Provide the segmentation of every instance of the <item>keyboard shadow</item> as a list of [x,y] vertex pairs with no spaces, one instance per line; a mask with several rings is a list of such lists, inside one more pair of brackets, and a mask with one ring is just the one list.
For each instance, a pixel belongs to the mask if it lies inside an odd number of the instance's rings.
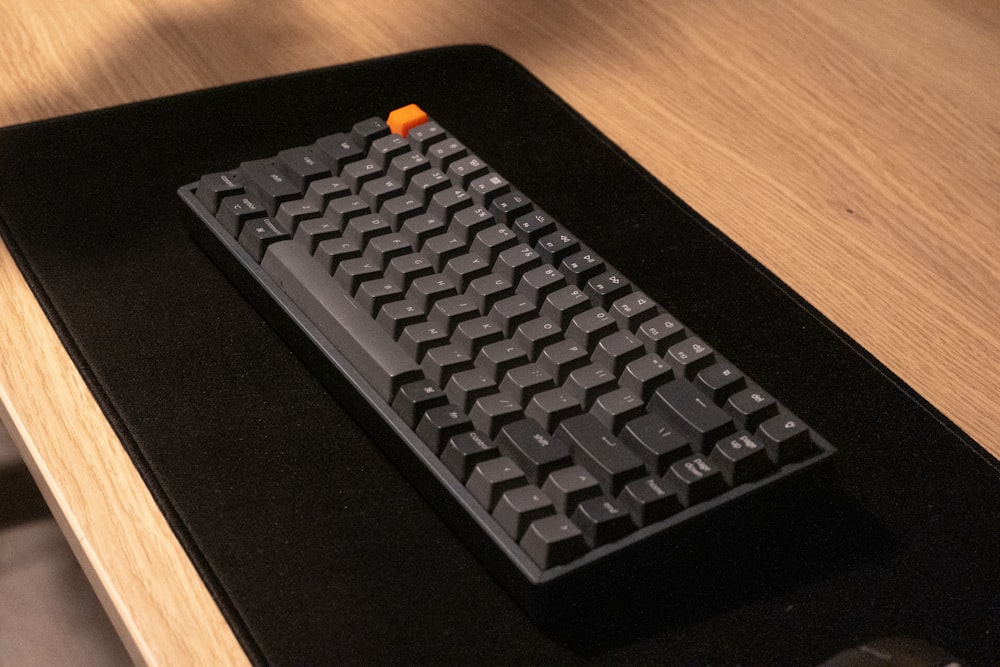
[[663,632],[676,633],[710,618],[749,604],[766,608],[769,602],[793,594],[796,590],[829,579],[873,561],[883,561],[900,550],[900,542],[863,507],[837,489],[814,495],[794,505],[766,504],[744,507],[713,527],[708,521],[682,534],[671,535],[671,544],[654,555],[637,556],[622,564],[623,576],[595,587],[595,594],[583,599],[575,592],[549,603],[548,610],[534,610],[533,619],[546,634],[581,655],[597,655]]

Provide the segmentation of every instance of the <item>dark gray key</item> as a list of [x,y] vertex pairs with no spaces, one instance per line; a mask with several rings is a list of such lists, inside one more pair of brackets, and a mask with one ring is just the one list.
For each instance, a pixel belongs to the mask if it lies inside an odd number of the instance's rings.
[[782,411],[778,415],[763,422],[758,429],[758,436],[765,445],[772,460],[781,465],[799,460],[811,453],[815,448],[808,427],[800,420],[792,414]]
[[384,278],[378,278],[361,283],[355,295],[358,305],[374,318],[378,315],[382,307],[392,302],[403,300],[403,291],[394,283]]
[[211,214],[215,214],[223,198],[244,193],[243,185],[238,175],[234,172],[223,172],[202,176],[195,192],[196,196]]
[[421,439],[436,455],[440,453],[447,442],[458,435],[472,430],[472,425],[467,415],[457,406],[450,404],[446,404],[441,406],[429,408],[422,416],[416,428],[416,433]]
[[490,318],[500,326],[505,336],[511,337],[519,326],[537,317],[537,310],[533,304],[521,295],[516,295],[500,300],[494,304],[489,314]]
[[393,158],[390,163],[387,172],[389,176],[408,186],[411,178],[415,175],[431,168],[429,160],[421,153],[417,151],[409,151]]
[[582,289],[590,279],[595,277],[605,270],[604,261],[591,250],[585,249],[566,257],[559,266],[559,270],[566,278],[569,283],[578,286]]
[[325,210],[324,215],[334,220],[340,224],[343,229],[353,218],[371,213],[370,206],[356,195],[351,194],[349,195],[335,198],[330,200]]
[[673,369],[659,356],[655,354],[647,354],[628,363],[619,379],[620,385],[641,397],[643,401],[648,401],[657,388],[674,378]]
[[541,428],[537,422],[530,419],[521,419],[503,427],[495,439],[496,443],[502,452],[517,464],[525,473],[528,479],[536,484],[542,484],[551,472],[570,465],[570,450],[566,443],[555,441],[549,433]]
[[453,345],[444,345],[429,349],[423,357],[421,367],[427,378],[439,386],[446,386],[452,375],[461,371],[471,370],[474,366],[472,358],[465,352]]
[[351,194],[349,186],[340,178],[333,176],[319,179],[310,183],[305,195],[305,199],[322,210],[325,210],[331,200],[338,198],[348,196]]
[[493,516],[504,530],[515,539],[519,539],[531,523],[539,519],[555,514],[555,508],[550,499],[535,485],[529,485],[513,489],[504,493],[493,511]]
[[579,528],[562,514],[556,514],[532,522],[519,544],[538,566],[545,569],[566,563],[586,553],[587,545]]
[[501,340],[482,346],[476,358],[476,365],[486,371],[499,382],[512,368],[529,363],[528,355],[517,345],[509,340]]
[[511,186],[507,180],[498,174],[491,172],[471,181],[468,188],[473,197],[474,201],[481,206],[489,207],[494,199],[510,191]]
[[677,462],[670,467],[665,479],[670,481],[677,489],[680,500],[687,507],[700,502],[711,499],[727,490],[726,482],[719,467],[713,463],[709,457],[701,455],[695,455]]
[[324,217],[320,217],[302,221],[298,226],[294,235],[296,241],[302,243],[308,247],[310,253],[314,253],[320,242],[329,239],[338,237],[342,231],[340,227],[334,220]]
[[531,302],[539,306],[543,303],[546,296],[565,285],[565,278],[556,270],[550,266],[543,265],[524,273],[517,287],[517,292],[528,298]]
[[341,238],[334,237],[320,242],[313,254],[320,265],[329,275],[335,273],[341,262],[351,259],[359,258],[361,254],[360,248],[354,243]]
[[677,427],[691,439],[693,444],[701,451],[712,445],[719,439],[735,430],[732,418],[689,382],[683,379],[676,379],[662,386],[655,391],[649,403],[649,409],[660,414],[669,422]]
[[722,439],[715,446],[710,455],[713,462],[718,466],[727,482],[731,486],[757,480],[761,478],[773,470],[773,465],[762,442],[746,431],[742,431]]
[[449,225],[448,231],[454,234],[466,244],[470,244],[479,232],[496,224],[492,215],[483,206],[472,206],[459,210],[453,217]]
[[587,542],[592,548],[616,541],[632,532],[635,528],[629,514],[628,510],[618,502],[606,497],[597,497],[581,502],[572,515],[573,522],[580,527]]
[[480,313],[475,304],[467,297],[463,295],[455,295],[436,301],[428,316],[429,320],[439,324],[446,329],[450,337],[460,323],[479,317]]
[[396,197],[403,195],[405,191],[401,182],[393,178],[384,176],[383,176],[366,181],[359,190],[359,194],[371,207],[373,211],[379,211],[385,202]]
[[478,232],[470,247],[470,251],[483,257],[492,265],[503,251],[514,247],[517,243],[517,239],[508,227],[501,225],[492,225]]
[[398,339],[407,326],[425,321],[426,314],[415,302],[404,299],[384,304],[375,319],[394,339]]
[[406,294],[407,298],[412,300],[426,311],[430,310],[436,301],[457,294],[455,286],[449,279],[439,274],[431,274],[416,278],[412,281]]
[[357,122],[352,128],[350,135],[351,139],[366,152],[373,141],[378,138],[389,134],[390,130],[384,120],[379,117],[373,117]]
[[474,155],[467,155],[450,162],[446,171],[453,184],[460,188],[467,189],[472,180],[489,172],[489,167],[481,159]]
[[615,376],[603,367],[595,364],[589,364],[571,372],[566,382],[566,387],[581,403],[585,409],[589,409],[595,400],[601,395],[615,389],[617,385]]
[[468,154],[467,148],[460,142],[452,138],[447,138],[432,145],[427,149],[426,153],[433,167],[446,171],[450,164],[456,160]]
[[457,256],[449,260],[442,272],[445,276],[449,277],[456,286],[459,292],[465,292],[472,280],[487,275],[490,271],[490,266],[481,256],[469,253]]
[[577,287],[569,285],[551,292],[540,307],[540,314],[551,319],[563,328],[567,327],[574,317],[590,309],[591,303],[587,296]]
[[543,211],[535,210],[519,216],[514,219],[513,223],[509,223],[515,233],[521,242],[533,247],[541,237],[551,233],[555,230],[556,226],[555,220]]
[[384,169],[388,169],[390,164],[393,159],[404,154],[411,152],[411,148],[408,142],[402,137],[395,134],[389,134],[375,139],[371,144],[366,156]]
[[327,161],[334,174],[339,174],[345,165],[351,162],[362,158],[364,154],[363,147],[345,133],[338,133],[318,139],[315,144]]
[[616,300],[630,293],[633,289],[630,281],[617,271],[610,271],[590,279],[583,290],[590,296],[593,303],[601,308],[609,309]]
[[642,399],[627,389],[616,389],[597,397],[590,411],[612,432],[618,434],[627,422],[641,416],[645,413],[645,406]]
[[436,271],[442,271],[450,260],[466,253],[468,247],[457,237],[451,233],[445,233],[428,238],[421,248],[421,252],[430,260]]
[[497,393],[484,396],[476,400],[470,411],[470,418],[476,427],[491,437],[496,437],[502,428],[523,418],[523,410],[520,404],[505,394]]
[[640,341],[629,331],[618,331],[601,339],[598,343],[591,357],[593,362],[606,368],[617,376],[623,372],[627,364],[645,355],[645,349]]
[[723,404],[730,396],[746,387],[746,377],[742,371],[726,360],[722,360],[700,371],[696,376],[694,384],[711,397],[716,404]]
[[347,183],[353,193],[360,194],[363,185],[367,182],[384,176],[384,172],[382,168],[372,160],[366,158],[346,165],[342,170],[340,174],[341,178]]
[[529,364],[509,370],[501,382],[499,390],[511,396],[522,405],[527,405],[535,394],[544,391],[555,388],[556,384],[553,377],[538,364]]
[[559,230],[541,237],[534,247],[542,255],[543,262],[557,266],[567,257],[580,249],[579,240],[572,234],[564,230]]
[[503,335],[498,325],[489,318],[485,317],[479,317],[461,322],[456,328],[452,336],[453,343],[468,352],[474,358],[485,345],[503,340]]
[[239,237],[239,243],[251,256],[256,262],[260,262],[268,246],[278,241],[290,239],[286,231],[274,223],[272,219],[268,217],[251,219],[244,225]]
[[619,327],[634,332],[644,322],[657,314],[656,303],[642,292],[633,292],[614,301],[610,309],[611,313],[619,323]]
[[433,120],[428,121],[410,130],[407,135],[407,139],[413,148],[421,153],[425,152],[433,143],[443,140],[448,136],[445,130]]
[[303,146],[280,151],[278,155],[278,167],[282,172],[295,186],[301,192],[305,191],[311,182],[331,175],[331,171],[324,158],[310,146]]
[[450,181],[444,172],[439,169],[429,169],[415,174],[411,179],[406,193],[413,195],[421,204],[426,205],[430,202],[433,195],[451,186]]
[[535,360],[545,347],[562,339],[562,329],[548,318],[540,317],[524,323],[518,327],[512,338],[518,345],[528,353],[530,359]]
[[683,509],[676,488],[663,480],[652,477],[647,477],[627,483],[617,499],[627,507],[635,523],[640,527],[649,525],[666,518]]
[[392,403],[393,410],[412,428],[416,427],[425,412],[431,408],[447,405],[447,399],[444,393],[438,386],[426,379],[421,380],[403,385],[397,393]]
[[670,347],[664,358],[675,367],[678,376],[693,380],[699,371],[712,365],[715,360],[714,350],[697,337],[690,337]]
[[400,229],[400,231],[410,242],[413,247],[418,250],[422,249],[427,240],[446,231],[446,226],[442,220],[431,215],[425,214],[421,214],[406,220]]
[[435,272],[428,260],[418,253],[409,253],[392,258],[385,270],[385,277],[391,280],[406,291],[414,280],[422,276],[431,275]]
[[395,230],[399,230],[408,218],[414,217],[424,212],[424,208],[420,202],[415,198],[408,194],[403,194],[389,199],[383,203],[378,212],[390,225]]
[[354,217],[345,225],[343,235],[345,239],[355,242],[358,246],[364,248],[370,240],[378,236],[392,233],[392,228],[386,221],[376,214],[369,213]]
[[625,484],[646,474],[642,461],[623,443],[610,432],[594,415],[588,413],[564,420],[555,432],[554,438],[570,447],[575,462],[588,470],[600,483],[605,492],[613,496],[617,496]]
[[578,314],[574,317],[567,328],[566,337],[581,344],[588,352],[592,352],[600,339],[618,330],[616,321],[602,308],[595,307]]
[[752,385],[736,393],[729,398],[725,405],[725,409],[734,416],[737,423],[743,428],[749,431],[754,431],[760,423],[778,414],[778,405],[776,399],[757,385]]
[[407,240],[400,233],[390,232],[392,233],[377,235],[369,240],[365,249],[364,256],[369,259],[379,267],[384,270],[392,259],[406,255],[412,254],[412,248]]
[[534,419],[549,433],[553,433],[562,421],[580,414],[582,410],[580,403],[576,398],[561,388],[557,388],[540,392],[534,395],[525,410],[525,415]]
[[512,222],[518,217],[529,213],[533,207],[531,200],[522,193],[518,191],[511,191],[494,199],[489,208],[490,211],[499,223],[511,226]]
[[642,459],[648,472],[653,475],[664,475],[672,463],[693,453],[688,439],[657,415],[647,414],[630,421],[619,434],[620,439],[635,453]]
[[484,315],[489,313],[493,305],[499,301],[514,295],[514,286],[505,278],[497,274],[489,274],[472,280],[465,293],[477,306]]
[[270,245],[261,265],[263,270],[278,284],[311,321],[342,353],[383,399],[391,401],[399,387],[405,383],[421,379],[422,373],[416,363],[404,353],[383,329],[361,311],[353,301],[308,253],[303,245],[291,240]]
[[453,374],[444,388],[446,394],[451,402],[460,407],[466,412],[470,410],[476,401],[480,398],[497,392],[497,384],[495,380],[480,369],[474,368]]
[[466,191],[460,188],[448,187],[434,194],[428,204],[428,213],[449,221],[459,211],[463,209],[474,205],[472,198]]
[[584,501],[601,495],[601,489],[598,481],[585,469],[579,466],[575,465],[553,471],[545,480],[542,489],[552,501],[558,511],[570,516],[579,504]]
[[669,347],[684,339],[688,335],[685,327],[669,313],[661,313],[640,324],[636,336],[643,342],[648,352],[662,356],[666,354]]
[[335,280],[349,295],[354,296],[363,282],[381,277],[381,272],[377,266],[367,259],[361,257],[354,259],[348,259],[340,262],[334,274]]
[[266,159],[243,162],[239,168],[239,175],[247,193],[263,205],[269,216],[274,216],[281,203],[303,197],[302,193],[280,170],[275,161]]
[[401,347],[413,360],[420,362],[428,350],[434,347],[448,344],[447,332],[439,325],[424,322],[410,325],[405,327],[398,341]]
[[464,484],[476,466],[482,462],[500,456],[499,449],[485,435],[475,431],[471,431],[457,435],[450,439],[440,456],[442,463]]
[[556,380],[557,384],[562,384],[571,372],[588,364],[589,362],[587,351],[579,344],[571,340],[562,340],[546,347],[539,356],[537,360],[539,364],[551,374]]
[[466,487],[473,496],[482,506],[491,511],[502,496],[507,490],[525,485],[527,481],[523,472],[509,457],[502,456],[481,462],[474,469],[466,483]]
[[528,271],[541,265],[541,259],[537,252],[527,245],[522,243],[502,251],[495,262],[493,270],[507,279],[514,284],[518,284],[522,276]]
[[235,238],[238,238],[245,223],[250,220],[266,217],[267,213],[262,204],[251,195],[243,194],[225,197],[221,200],[216,214],[216,218],[225,230]]

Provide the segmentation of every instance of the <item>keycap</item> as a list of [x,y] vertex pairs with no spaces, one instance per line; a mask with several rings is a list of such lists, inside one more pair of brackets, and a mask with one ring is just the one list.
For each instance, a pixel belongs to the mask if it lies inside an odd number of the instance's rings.
[[590,472],[599,482],[605,492],[616,497],[627,482],[645,475],[645,471],[642,462],[592,414],[587,413],[563,420],[555,432],[555,440],[562,443],[571,449],[575,461]]
[[705,447],[709,447],[722,437],[734,431],[735,427],[732,418],[689,382],[683,379],[676,379],[662,386],[655,391],[649,403],[650,410],[660,413],[666,420],[680,428],[701,451]]
[[496,438],[496,443],[502,452],[516,462],[534,484],[542,484],[551,472],[568,466],[570,462],[570,450],[564,442],[554,440],[547,430],[543,430],[537,421],[530,419],[521,419],[503,427]]
[[646,477],[627,483],[618,499],[629,511],[636,525],[642,527],[666,518],[682,509],[682,505],[678,497],[678,493],[674,486],[654,477]]
[[563,515],[555,514],[531,523],[520,543],[525,552],[542,568],[549,568],[570,561],[585,552],[586,544],[579,528]]
[[537,520],[555,514],[555,509],[551,501],[536,485],[528,485],[510,490],[504,493],[493,511],[493,516],[509,535],[516,539],[522,536],[530,524]]
[[603,496],[599,496],[580,503],[572,515],[573,522],[579,527],[586,541],[590,546],[595,547],[616,541],[632,532],[634,528],[629,511],[617,501]]
[[678,496],[686,507],[712,498],[723,492],[726,488],[726,484],[720,469],[707,457],[700,455],[694,455],[671,465],[665,478],[671,481],[678,491]]
[[491,511],[505,491],[525,485],[527,481],[522,470],[510,459],[505,456],[500,456],[480,463],[475,467],[466,484],[468,490],[482,506]]

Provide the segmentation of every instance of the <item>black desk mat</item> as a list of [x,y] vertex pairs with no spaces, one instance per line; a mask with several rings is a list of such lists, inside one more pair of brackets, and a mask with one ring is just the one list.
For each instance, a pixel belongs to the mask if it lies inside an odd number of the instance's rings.
[[[0,232],[131,457],[252,659],[272,664],[445,663],[812,664],[866,638],[897,635],[918,636],[985,665],[1000,657],[1000,474],[993,458],[608,141],[520,66],[494,49],[451,47],[230,86],[0,130]],[[761,519],[761,538],[714,558],[697,576],[669,573],[686,584],[635,605],[609,600],[608,613],[561,633],[541,632],[509,599],[184,232],[176,188],[204,174],[298,145],[415,101],[493,165],[838,446],[841,490],[814,508],[793,507]]]

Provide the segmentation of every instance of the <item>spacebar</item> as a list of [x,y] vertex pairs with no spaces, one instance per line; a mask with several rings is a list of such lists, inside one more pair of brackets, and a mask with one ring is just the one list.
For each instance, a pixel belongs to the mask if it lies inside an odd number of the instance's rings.
[[289,298],[372,386],[383,399],[390,403],[400,385],[424,378],[420,368],[369,315],[358,307],[350,297],[309,253],[306,245],[289,240],[274,243],[269,246],[261,264],[262,269],[285,291]]

